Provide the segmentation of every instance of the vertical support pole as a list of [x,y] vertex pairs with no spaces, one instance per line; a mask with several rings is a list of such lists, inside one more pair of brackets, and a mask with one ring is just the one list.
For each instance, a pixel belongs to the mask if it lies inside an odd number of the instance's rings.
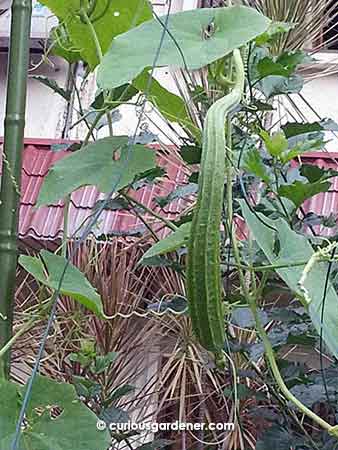
[[[25,121],[27,79],[29,60],[29,46],[32,6],[32,0],[13,0],[12,7],[12,15],[7,83],[7,93],[5,123],[1,187],[0,196],[0,348],[9,340],[12,334],[12,325],[16,276],[17,254],[17,243],[18,221],[20,201],[20,186],[22,157]],[[10,368],[10,356],[9,351],[4,358],[0,360],[0,377],[8,377]]]

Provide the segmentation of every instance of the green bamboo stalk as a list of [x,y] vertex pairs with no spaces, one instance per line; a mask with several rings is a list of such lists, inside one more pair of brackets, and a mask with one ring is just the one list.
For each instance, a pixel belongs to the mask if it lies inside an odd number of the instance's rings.
[[[13,316],[17,258],[17,240],[18,218],[20,199],[21,159],[23,147],[28,67],[29,61],[29,46],[32,6],[32,0],[13,0],[8,72],[6,110],[3,156],[3,165],[0,196],[0,349],[10,340],[12,333],[12,320]],[[8,351],[6,358],[0,359],[0,377],[8,377],[10,366],[10,356]]]

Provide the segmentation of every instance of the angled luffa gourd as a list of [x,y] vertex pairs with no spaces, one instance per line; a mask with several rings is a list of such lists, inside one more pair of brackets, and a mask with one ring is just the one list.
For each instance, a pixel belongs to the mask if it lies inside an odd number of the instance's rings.
[[236,78],[235,84],[231,92],[214,103],[207,112],[203,134],[203,146],[199,180],[199,190],[188,245],[187,276],[187,292],[190,314],[194,333],[203,347],[216,354],[220,354],[223,348],[225,339],[224,313],[222,293],[220,265],[220,229],[224,190],[224,182],[226,170],[226,147],[225,124],[228,117],[240,103],[244,87],[244,69],[240,51],[234,50],[232,59]]

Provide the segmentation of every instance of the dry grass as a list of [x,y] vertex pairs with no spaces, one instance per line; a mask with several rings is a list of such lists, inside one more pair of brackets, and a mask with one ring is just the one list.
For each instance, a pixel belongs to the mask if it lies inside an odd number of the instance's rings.
[[[144,421],[156,418],[157,422],[230,422],[235,419],[235,403],[223,389],[231,386],[233,375],[231,368],[224,372],[216,371],[214,365],[207,352],[196,342],[187,316],[171,316],[140,318],[133,316],[126,318],[118,317],[109,321],[101,321],[68,298],[61,298],[52,332],[48,338],[40,373],[60,380],[71,381],[74,375],[86,376],[99,382],[104,388],[107,397],[116,387],[126,384],[135,386],[137,390],[119,401],[119,406],[127,410],[135,421]],[[129,242],[115,238],[110,244],[99,244],[92,240],[84,245],[73,261],[86,275],[101,295],[106,313],[112,315],[121,312],[144,311],[146,304],[158,301],[164,296],[184,293],[182,278],[170,269],[138,266],[137,263],[144,249],[138,241]],[[224,440],[222,448],[232,450],[253,448],[257,431],[257,423],[253,423],[248,412],[255,406],[255,399],[239,401],[237,413],[240,422],[235,431],[227,436],[223,434],[197,434],[198,439],[215,441]],[[45,322],[41,321],[18,341],[13,353],[13,373],[15,378],[22,381],[29,375],[39,345]],[[94,340],[99,355],[114,351],[119,353],[117,360],[107,372],[96,376],[68,358],[71,353],[79,351],[83,340]],[[30,277],[19,271],[18,276],[16,327],[21,326],[37,304],[49,296],[47,290],[38,286]],[[199,448],[195,437],[188,432],[164,435],[177,441],[173,448]],[[247,368],[247,361],[237,360],[238,367]]]

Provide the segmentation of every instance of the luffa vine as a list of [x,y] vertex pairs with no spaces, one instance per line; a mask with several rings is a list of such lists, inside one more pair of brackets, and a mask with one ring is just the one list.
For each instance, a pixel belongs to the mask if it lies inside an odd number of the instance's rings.
[[202,153],[199,176],[199,189],[188,243],[187,276],[186,289],[190,315],[194,333],[201,345],[215,355],[216,365],[221,369],[225,364],[225,353],[224,348],[226,327],[225,323],[226,303],[223,293],[220,265],[220,230],[224,197],[224,178],[227,186],[225,195],[226,199],[230,239],[240,281],[240,288],[250,307],[254,318],[257,333],[263,343],[266,357],[275,381],[285,398],[323,429],[338,439],[338,426],[333,426],[307,407],[291,393],[284,381],[277,364],[272,345],[262,324],[257,307],[257,301],[267,279],[263,277],[260,288],[256,286],[256,273],[254,267],[248,271],[249,279],[244,273],[235,230],[232,221],[232,167],[231,140],[231,114],[240,103],[244,92],[245,78],[245,71],[240,51],[236,49],[233,53],[230,69],[235,71],[235,82],[228,76],[229,86],[234,86],[231,92],[215,102],[208,110],[204,124]]

